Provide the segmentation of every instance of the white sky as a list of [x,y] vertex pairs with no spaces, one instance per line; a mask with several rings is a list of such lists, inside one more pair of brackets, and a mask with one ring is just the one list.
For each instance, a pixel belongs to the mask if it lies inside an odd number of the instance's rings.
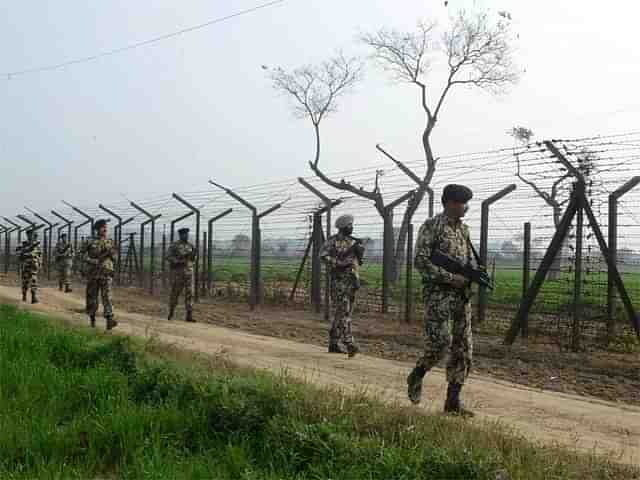
[[[340,47],[347,53],[363,53],[355,34],[384,26],[411,29],[419,18],[437,17],[442,23],[461,6],[472,6],[473,0],[428,1],[406,0],[287,0],[282,4],[164,42],[59,70],[0,80],[0,214],[9,216],[23,211],[24,204],[44,212],[59,205],[62,199],[84,206],[152,193],[205,189],[208,177],[232,187],[309,174],[307,163],[313,153],[313,132],[309,123],[292,117],[287,101],[274,93],[260,66],[264,64],[290,67],[323,60]],[[637,47],[637,22],[640,6],[636,1],[605,2],[585,1],[476,0],[494,12],[505,8],[512,14],[519,37],[517,59],[527,72],[507,96],[495,99],[480,91],[455,90],[446,104],[434,137],[435,155],[482,150],[511,144],[504,132],[516,123],[531,127],[539,138],[562,138],[639,130],[640,102],[635,93],[640,81],[640,51]],[[60,62],[129,44],[257,5],[261,0],[109,2],[6,0],[0,4],[0,74]],[[415,87],[392,84],[371,65],[364,81],[341,105],[340,111],[323,124],[323,165],[327,171],[370,166],[381,161],[374,147],[378,142],[405,160],[422,159],[420,136],[424,122]]]

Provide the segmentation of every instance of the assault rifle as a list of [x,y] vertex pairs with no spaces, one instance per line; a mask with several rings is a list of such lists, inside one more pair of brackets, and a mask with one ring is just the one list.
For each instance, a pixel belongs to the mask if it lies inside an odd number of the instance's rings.
[[29,254],[32,253],[35,248],[40,246],[40,241],[36,241],[32,243],[26,242],[28,241],[23,241],[23,245],[16,247],[16,252],[18,252],[19,253],[21,257]]
[[338,260],[342,260],[348,258],[351,254],[355,255],[359,265],[363,265],[364,245],[366,242],[362,239],[356,237],[350,236],[345,236],[354,242],[347,250],[339,254],[337,258]]
[[431,262],[436,266],[440,267],[453,274],[462,275],[470,281],[477,284],[485,287],[491,290],[495,289],[492,280],[483,267],[475,268],[469,263],[464,263],[446,254],[439,250],[434,249],[430,258]]

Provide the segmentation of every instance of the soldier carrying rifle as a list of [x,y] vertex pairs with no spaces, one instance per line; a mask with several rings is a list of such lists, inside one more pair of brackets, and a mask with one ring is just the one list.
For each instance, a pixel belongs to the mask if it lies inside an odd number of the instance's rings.
[[67,235],[63,232],[55,247],[55,262],[57,270],[59,290],[62,291],[64,286],[64,292],[67,293],[73,292],[70,286],[71,271],[74,254],[73,246],[67,240]]
[[[347,353],[351,358],[359,352],[359,347],[354,341],[351,329],[352,315],[356,292],[360,286],[360,282],[358,269],[362,262],[364,251],[363,241],[352,236],[354,219],[352,215],[344,215],[338,218],[335,225],[339,230],[337,234],[329,238],[323,245],[320,252],[320,259],[331,269],[332,285],[332,299],[335,309],[333,322],[329,334],[328,353]],[[341,340],[348,350],[344,351],[339,345]]]
[[421,401],[423,377],[449,353],[446,371],[448,385],[447,396],[444,408],[445,412],[466,417],[474,416],[472,412],[464,408],[460,394],[471,369],[473,345],[472,338],[470,301],[472,281],[492,288],[489,278],[479,264],[477,269],[471,266],[472,257],[475,253],[470,240],[469,227],[461,221],[468,209],[467,204],[472,197],[472,191],[465,186],[452,184],[445,187],[442,196],[443,212],[425,221],[419,231],[416,244],[415,267],[423,276],[423,297],[425,308],[425,342],[424,353],[407,378],[409,400],[417,404]]
[[27,231],[27,235],[28,239],[21,246],[16,249],[19,255],[19,262],[21,270],[22,290],[22,301],[27,302],[27,291],[31,289],[31,303],[35,304],[39,302],[37,295],[38,285],[38,274],[41,263],[42,253],[39,240],[37,238],[37,231],[33,228]]

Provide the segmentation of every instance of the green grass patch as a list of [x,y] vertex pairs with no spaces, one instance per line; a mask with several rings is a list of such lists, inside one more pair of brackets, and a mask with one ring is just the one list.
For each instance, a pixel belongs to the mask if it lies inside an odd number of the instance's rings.
[[360,396],[345,396],[336,391],[322,390],[286,378],[234,367],[222,359],[200,357],[171,350],[153,341],[144,344],[85,330],[75,330],[44,318],[0,305],[0,479],[92,479],[99,478],[154,479],[180,478],[201,479],[496,479],[496,471],[507,471],[511,479],[630,479],[635,472],[591,456],[583,456],[564,450],[538,446],[509,434],[496,425],[471,424],[437,415],[425,416],[412,409],[393,408]]

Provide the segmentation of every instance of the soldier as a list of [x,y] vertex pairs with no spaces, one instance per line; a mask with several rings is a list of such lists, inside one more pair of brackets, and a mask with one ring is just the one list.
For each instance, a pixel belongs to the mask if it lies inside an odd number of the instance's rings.
[[74,254],[73,246],[67,241],[67,234],[62,233],[58,242],[55,247],[55,263],[57,268],[59,289],[61,292],[64,285],[64,292],[67,293],[73,292],[70,286],[71,271]]
[[472,337],[470,303],[470,283],[464,276],[451,273],[433,264],[430,259],[433,250],[437,249],[459,261],[466,264],[471,262],[471,245],[468,226],[461,221],[467,210],[467,202],[473,197],[470,189],[461,185],[447,185],[443,191],[442,198],[444,212],[426,220],[419,231],[416,243],[415,267],[423,275],[423,296],[425,308],[425,346],[423,355],[407,378],[409,399],[416,405],[421,399],[423,377],[449,352],[449,357],[446,369],[448,385],[446,401],[444,407],[445,412],[466,417],[472,417],[474,413],[464,408],[460,395],[463,386],[472,366]]
[[[353,357],[359,352],[359,348],[354,341],[352,334],[352,313],[355,300],[355,295],[360,285],[358,269],[361,264],[364,248],[359,240],[352,237],[353,227],[353,215],[343,215],[337,219],[335,225],[339,232],[327,240],[322,247],[320,253],[320,259],[331,269],[332,287],[331,295],[335,310],[333,322],[329,334],[328,353],[348,353],[349,357]],[[346,352],[338,345],[341,340],[347,348]]]
[[178,230],[179,240],[173,243],[168,250],[167,258],[171,271],[171,291],[170,295],[168,320],[172,320],[180,294],[184,289],[184,298],[186,314],[186,321],[190,322],[194,322],[192,314],[193,306],[193,279],[194,263],[196,260],[196,248],[188,241],[189,233],[189,228],[182,228]]
[[28,238],[19,249],[19,258],[21,269],[22,291],[22,301],[27,302],[27,291],[31,289],[31,304],[40,303],[37,297],[38,283],[38,274],[41,264],[42,252],[40,247],[40,243],[37,238],[37,230],[31,229],[26,231]]
[[113,317],[112,296],[112,284],[114,272],[114,260],[117,253],[115,242],[107,237],[107,220],[101,219],[95,222],[94,229],[97,235],[87,242],[83,249],[82,255],[84,267],[84,273],[87,280],[86,291],[86,311],[90,318],[90,326],[95,328],[95,317],[98,307],[98,297],[101,293],[103,308],[103,313],[106,320],[106,329],[110,330],[118,325]]

